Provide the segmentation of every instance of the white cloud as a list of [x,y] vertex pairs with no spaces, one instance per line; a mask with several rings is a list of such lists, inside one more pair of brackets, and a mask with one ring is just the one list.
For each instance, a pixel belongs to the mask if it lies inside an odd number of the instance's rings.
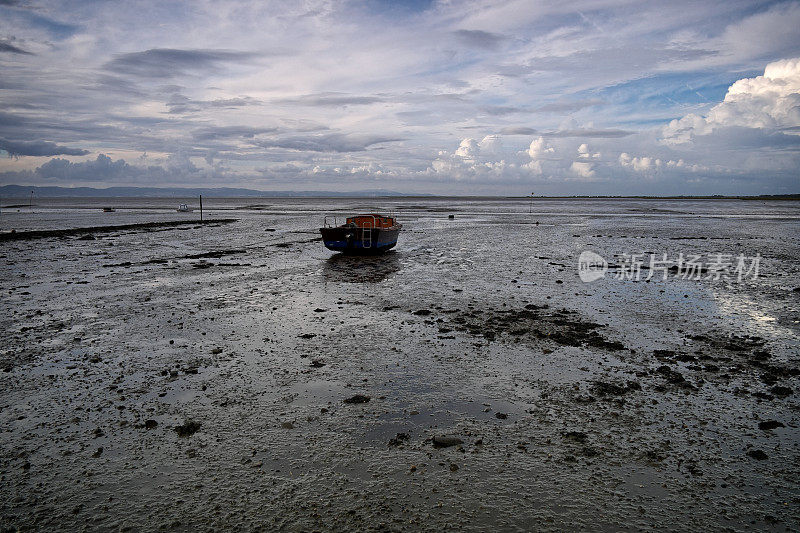
[[582,178],[594,178],[596,174],[592,163],[574,161],[570,168],[571,172]]
[[455,151],[455,155],[461,158],[470,160],[474,160],[477,156],[480,150],[478,143],[475,139],[468,138],[462,140],[457,150]]
[[717,130],[728,127],[736,127],[777,131],[789,131],[800,126],[800,57],[778,61],[768,64],[765,69],[764,75],[753,78],[740,79],[730,86],[723,101],[712,108],[704,118],[693,113],[672,121],[662,129],[663,143],[674,145],[691,142],[696,136],[710,135]]
[[[483,181],[489,193],[513,193],[524,179],[553,184],[552,192],[568,180],[618,184],[607,193],[623,193],[645,173],[669,187],[709,176],[725,176],[733,190],[735,176],[746,176],[751,192],[795,192],[800,153],[798,85],[798,60],[774,61],[800,56],[800,2],[766,3],[712,1],[675,6],[661,2],[643,2],[632,11],[629,0],[608,0],[587,8],[584,2],[538,3],[522,0],[483,0],[412,2],[399,11],[383,2],[340,2],[313,0],[296,3],[244,0],[228,4],[204,0],[126,4],[50,0],[41,4],[38,18],[24,17],[21,5],[0,6],[0,35],[4,41],[33,54],[0,53],[2,96],[0,139],[22,159],[0,158],[0,183],[20,179],[17,170],[29,170],[38,180],[54,152],[97,166],[98,153],[145,167],[134,158],[143,151],[160,158],[151,171],[115,173],[117,183],[135,184],[160,172],[165,184],[234,185],[265,179],[289,187],[301,179],[325,189],[344,180],[405,180],[406,190],[469,194]],[[705,89],[734,81],[734,72],[751,72],[769,63],[763,75],[734,82],[723,102],[708,102]],[[662,128],[669,118],[684,117]]]
[[531,159],[535,160],[550,156],[555,153],[555,149],[547,144],[542,136],[540,136],[531,142],[527,152]]
[[582,143],[578,148],[578,157],[582,159],[599,159],[602,155],[598,152],[591,152],[589,148],[588,143]]

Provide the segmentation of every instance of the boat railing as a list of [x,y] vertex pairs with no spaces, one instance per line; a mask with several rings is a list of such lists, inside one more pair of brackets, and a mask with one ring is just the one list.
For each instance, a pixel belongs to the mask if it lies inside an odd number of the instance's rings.
[[[337,217],[333,215],[328,215],[324,217],[323,227],[337,227],[338,225]],[[329,223],[329,219],[333,219],[333,224]]]

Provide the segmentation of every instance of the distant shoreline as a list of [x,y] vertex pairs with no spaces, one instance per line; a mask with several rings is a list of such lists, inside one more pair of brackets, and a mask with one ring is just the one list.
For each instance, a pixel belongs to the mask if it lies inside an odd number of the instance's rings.
[[217,188],[129,187],[114,187],[104,188],[82,187],[4,185],[0,187],[0,199],[9,200],[28,200],[4,206],[6,208],[27,206],[32,199],[111,199],[134,198],[169,199],[175,200],[202,197],[219,199],[326,199],[445,199],[449,198],[460,199],[568,200],[621,200],[625,199],[648,200],[784,200],[795,201],[800,200],[800,192],[791,194],[735,195],[574,195],[533,196],[529,195],[444,195],[413,193],[404,193],[382,189],[339,192],[335,191],[263,191],[251,189],[221,187]]
[[638,196],[634,195],[628,196],[512,196],[507,198],[536,200],[541,199],[633,199],[656,200],[758,200],[800,200],[800,194],[787,194],[785,195],[735,195],[729,196],[725,195],[671,196]]

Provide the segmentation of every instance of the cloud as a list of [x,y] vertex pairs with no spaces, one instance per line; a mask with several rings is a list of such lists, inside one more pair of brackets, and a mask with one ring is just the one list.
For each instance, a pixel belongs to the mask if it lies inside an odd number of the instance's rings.
[[204,127],[193,130],[191,135],[194,140],[199,141],[203,141],[235,138],[252,139],[257,135],[276,132],[279,128],[269,127],[231,126],[204,126]]
[[264,105],[261,101],[251,97],[246,96],[230,98],[219,98],[211,100],[193,100],[179,93],[174,93],[166,104],[169,114],[183,114],[217,108],[229,109],[250,106],[255,106]]
[[[85,166],[52,163],[47,180],[78,184],[81,172],[98,178],[108,170],[116,183],[194,181],[200,185],[256,185],[259,178],[290,189],[297,178],[322,189],[346,180],[391,180],[414,192],[513,194],[522,191],[626,193],[647,180],[648,192],[795,192],[800,161],[800,124],[793,118],[796,92],[773,64],[782,58],[800,57],[800,2],[726,2],[719,0],[675,6],[664,3],[605,2],[580,11],[574,2],[532,3],[519,0],[404,2],[401,16],[382,2],[219,3],[183,1],[150,4],[58,1],[0,7],[0,41],[29,54],[5,48],[0,52],[2,100],[0,138],[16,143],[17,159],[0,158],[0,172],[27,169],[32,179],[45,180],[35,172],[47,153]],[[663,131],[672,119],[678,119],[677,132]],[[741,78],[750,81],[725,94]],[[66,157],[89,149],[92,156]],[[96,162],[98,152],[112,160]]]
[[465,30],[461,29],[453,32],[457,39],[464,45],[475,48],[480,48],[488,50],[496,50],[506,38],[501,35],[480,30]]
[[51,142],[43,141],[11,141],[6,139],[0,138],[0,150],[6,151],[11,156],[47,156],[60,155],[81,156],[90,153],[86,150],[70,148],[65,146],[61,146]]
[[542,134],[551,137],[573,137],[596,138],[618,138],[632,135],[636,132],[633,131],[616,129],[576,128],[578,129],[559,130],[546,132]]
[[143,51],[121,54],[105,64],[106,69],[113,72],[145,78],[158,79],[169,79],[192,73],[200,73],[219,68],[220,64],[230,62],[240,62],[252,58],[254,54],[247,52],[219,49],[214,50],[192,49],[155,48]]
[[578,111],[585,108],[593,106],[600,105],[606,103],[602,100],[596,99],[591,99],[587,100],[567,101],[561,101],[555,102],[538,107],[532,110],[533,112],[542,113],[568,113]]
[[531,142],[527,152],[530,158],[535,160],[550,157],[555,153],[555,149],[547,144],[543,136],[541,136]]
[[0,52],[12,53],[16,54],[27,55],[34,55],[30,52],[16,46],[12,44],[6,40],[0,40]]
[[189,179],[196,178],[200,170],[191,161],[188,157],[179,155],[170,156],[160,164],[143,166],[130,164],[123,159],[114,160],[105,154],[99,154],[96,159],[79,162],[73,162],[60,158],[54,158],[43,164],[32,171],[14,172],[7,172],[0,175],[0,180],[7,182],[16,179],[30,179],[47,182],[83,183],[90,182],[129,183],[162,183],[166,179],[178,182]]
[[767,65],[762,76],[740,79],[730,86],[722,102],[712,107],[706,116],[691,114],[672,121],[662,129],[662,140],[665,144],[674,145],[689,143],[699,136],[707,136],[726,128],[736,127],[756,129],[765,132],[791,131],[800,126],[800,57],[773,62]]
[[100,153],[94,161],[79,162],[75,163],[61,158],[52,159],[35,170],[35,174],[39,177],[48,180],[71,181],[107,181],[117,182],[138,177],[142,174],[141,169],[128,164],[122,159],[114,161],[106,155]]
[[582,159],[599,159],[601,156],[600,152],[591,152],[587,143],[582,143],[578,148],[578,157]]
[[493,116],[500,116],[518,113],[526,111],[522,108],[513,106],[486,106],[481,109],[486,113]]
[[279,99],[274,102],[279,103],[309,106],[322,106],[326,107],[331,106],[335,107],[353,105],[367,105],[384,101],[383,98],[375,96],[359,96],[340,93],[333,93],[329,92],[327,93],[309,94],[294,98],[289,98]]
[[529,127],[515,126],[511,126],[509,127],[505,127],[501,129],[500,133],[504,135],[532,135],[538,132],[534,129]]
[[276,139],[256,140],[253,144],[265,148],[279,148],[297,151],[346,153],[353,152],[361,152],[374,145],[403,140],[399,137],[372,135],[351,135],[334,133],[321,135],[303,136],[294,136]]
[[596,176],[596,173],[591,163],[583,162],[576,162],[578,161],[572,163],[570,168],[571,172],[578,176],[582,178],[592,178]]

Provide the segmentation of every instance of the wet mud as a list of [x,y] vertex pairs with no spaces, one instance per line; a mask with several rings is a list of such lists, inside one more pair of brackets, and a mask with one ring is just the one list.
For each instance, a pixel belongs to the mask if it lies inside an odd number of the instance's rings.
[[155,231],[183,226],[198,226],[203,225],[218,226],[235,222],[237,219],[218,219],[214,220],[205,220],[152,222],[118,225],[108,225],[62,229],[17,231],[13,229],[0,232],[0,242],[7,241],[40,239],[60,237],[76,237],[87,240],[95,240],[93,234],[102,233],[112,233],[122,231]]
[[[297,199],[219,211],[218,218],[234,213],[236,222],[134,231],[122,228],[94,232],[95,240],[64,239],[59,235],[0,242],[3,335],[0,344],[0,525],[5,530],[94,530],[481,531],[797,530],[800,526],[800,358],[800,277],[799,206],[789,203],[742,206],[735,202],[549,202],[531,208],[528,202],[414,200],[369,205],[340,199],[337,213],[395,209],[405,225],[396,251],[380,257],[348,257],[329,253],[312,233],[328,206]],[[762,277],[742,283],[671,278],[641,281],[607,278],[584,284],[577,274],[577,255],[588,248],[611,260],[621,253],[744,253],[763,256]]]

